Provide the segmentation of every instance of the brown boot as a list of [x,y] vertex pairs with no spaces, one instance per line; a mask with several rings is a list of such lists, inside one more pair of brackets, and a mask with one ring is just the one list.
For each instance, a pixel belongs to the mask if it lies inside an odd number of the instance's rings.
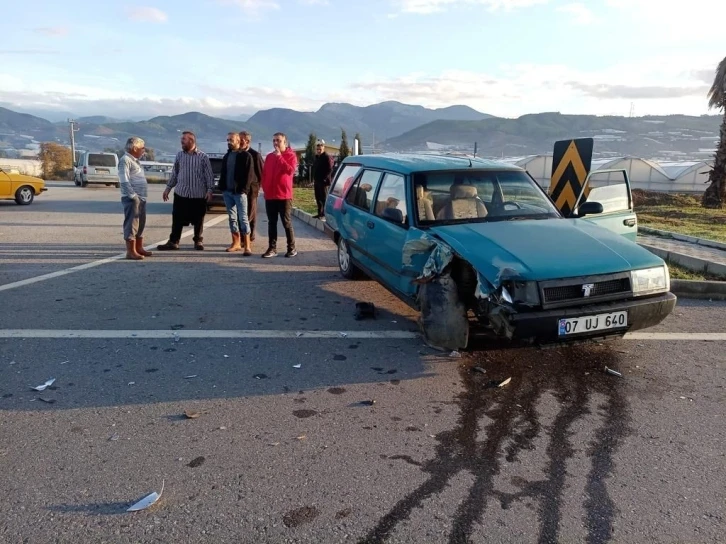
[[136,253],[142,256],[143,257],[148,257],[152,256],[152,252],[146,251],[144,248],[143,242],[143,238],[136,238],[135,243],[135,247]]
[[240,233],[232,233],[232,244],[225,250],[228,252],[236,252],[242,250],[241,241],[241,237]]
[[251,236],[248,234],[244,236],[244,251],[243,256],[251,256],[252,254]]
[[145,258],[136,252],[136,245],[134,240],[130,241],[126,240],[126,259],[131,260],[142,260]]

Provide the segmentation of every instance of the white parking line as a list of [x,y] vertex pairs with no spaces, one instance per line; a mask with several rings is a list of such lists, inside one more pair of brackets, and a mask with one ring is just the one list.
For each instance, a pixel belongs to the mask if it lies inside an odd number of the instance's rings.
[[253,338],[288,339],[410,339],[418,337],[417,333],[405,331],[305,331],[283,330],[138,330],[90,330],[20,329],[0,329],[0,339],[11,338],[94,339],[172,339],[176,337],[190,339],[218,339],[223,338],[230,339]]
[[[125,258],[125,253],[121,253],[114,256],[76,266],[66,269],[19,281],[7,284],[0,285],[0,292],[16,288],[67,275],[76,272],[92,268]],[[227,215],[221,215],[203,224],[205,228],[213,226],[227,219]],[[168,240],[164,239],[156,243],[146,246],[145,249],[149,250],[153,249],[157,245],[164,243]],[[182,233],[181,239],[186,238],[193,235],[193,228]]]
[[[190,339],[345,339],[414,339],[420,336],[417,332],[388,330],[374,331],[359,331],[256,330],[135,330],[84,330],[40,329],[0,329],[0,339],[26,339],[30,338],[59,339],[170,339],[176,337]],[[627,340],[638,341],[696,341],[719,342],[726,341],[726,333],[629,333],[623,338]]]

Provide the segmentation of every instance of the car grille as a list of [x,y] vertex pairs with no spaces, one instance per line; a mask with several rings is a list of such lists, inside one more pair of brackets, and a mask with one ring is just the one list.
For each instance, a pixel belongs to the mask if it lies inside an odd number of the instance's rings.
[[[630,276],[621,274],[615,277],[579,278],[575,280],[568,280],[553,282],[545,282],[541,285],[543,306],[545,308],[567,306],[623,298],[631,294]],[[589,296],[585,296],[586,290],[583,285],[592,285]]]

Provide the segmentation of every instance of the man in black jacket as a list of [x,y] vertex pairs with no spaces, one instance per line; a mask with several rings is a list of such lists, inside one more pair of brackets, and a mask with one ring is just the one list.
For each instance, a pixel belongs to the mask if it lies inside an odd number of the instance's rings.
[[318,214],[314,216],[317,220],[325,216],[324,210],[329,188],[332,182],[333,164],[333,159],[325,150],[325,140],[319,139],[316,143],[316,155],[313,164],[314,191],[318,210]]
[[222,160],[219,184],[219,188],[222,192],[229,218],[229,224],[232,237],[232,243],[225,251],[234,252],[244,250],[244,256],[252,255],[251,246],[247,196],[250,184],[255,178],[254,166],[252,156],[247,152],[240,149],[240,136],[235,132],[230,132],[227,137],[228,151]]
[[251,233],[251,241],[255,241],[255,230],[257,211],[257,206],[264,162],[262,155],[256,150],[251,147],[252,134],[246,130],[239,133],[241,141],[240,143],[242,151],[247,151],[252,157],[253,164],[255,175],[255,180],[250,183],[247,195],[248,199],[248,216]]

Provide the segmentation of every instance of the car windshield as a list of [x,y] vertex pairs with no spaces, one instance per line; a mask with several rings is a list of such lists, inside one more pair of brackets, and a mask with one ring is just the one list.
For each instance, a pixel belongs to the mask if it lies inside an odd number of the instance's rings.
[[468,170],[464,171],[417,173],[413,175],[418,224],[425,225],[502,221],[508,220],[561,218],[561,215],[544,193],[526,173],[521,171]]

